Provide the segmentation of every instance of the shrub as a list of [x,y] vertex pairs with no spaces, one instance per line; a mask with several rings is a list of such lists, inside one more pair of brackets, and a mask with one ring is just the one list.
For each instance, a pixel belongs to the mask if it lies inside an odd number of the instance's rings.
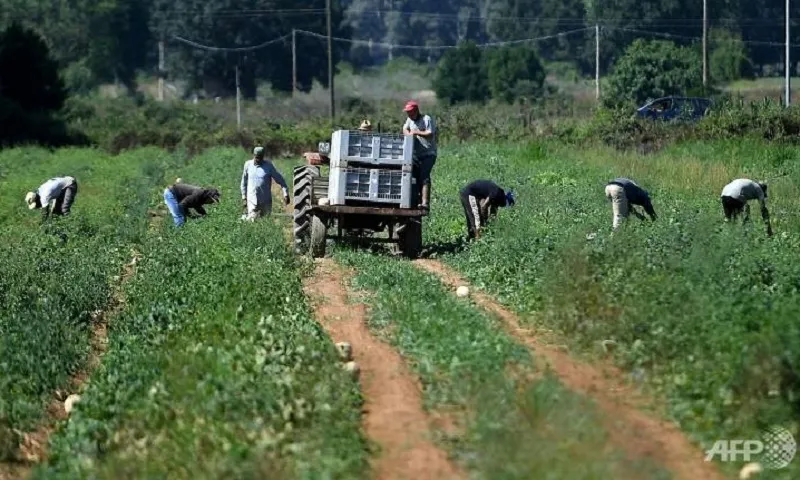
[[603,101],[606,106],[639,105],[650,99],[671,95],[689,94],[702,88],[701,60],[696,49],[676,46],[673,42],[659,40],[655,41],[636,40],[619,60],[609,78]]
[[746,47],[740,36],[723,29],[712,29],[711,34],[711,49],[709,63],[711,77],[714,83],[728,82],[753,77],[753,66]]
[[545,76],[544,68],[534,50],[523,46],[501,48],[491,53],[488,57],[488,83],[492,98],[509,103],[520,97],[535,98],[541,94]]
[[466,42],[457,48],[450,50],[444,55],[439,63],[433,85],[437,97],[451,104],[467,101],[478,102],[484,102],[489,96],[489,90],[487,84],[486,68],[483,53],[473,42]]

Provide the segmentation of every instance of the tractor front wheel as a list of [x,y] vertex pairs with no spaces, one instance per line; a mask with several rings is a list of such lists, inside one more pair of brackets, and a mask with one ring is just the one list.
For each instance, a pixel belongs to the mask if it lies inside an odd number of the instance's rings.
[[422,224],[420,219],[415,219],[413,220],[409,220],[404,229],[398,234],[399,240],[398,246],[401,253],[406,257],[412,259],[418,258],[422,249]]

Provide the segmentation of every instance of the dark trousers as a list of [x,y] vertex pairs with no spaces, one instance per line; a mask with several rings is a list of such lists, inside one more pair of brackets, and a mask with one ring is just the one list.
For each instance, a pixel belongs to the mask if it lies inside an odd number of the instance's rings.
[[746,203],[738,199],[731,197],[726,196],[722,196],[721,201],[725,217],[728,220],[734,220],[741,214],[745,212]]
[[421,185],[431,185],[431,174],[434,167],[437,159],[437,155],[427,155],[417,159],[418,178]]
[[74,201],[78,191],[78,187],[77,182],[73,182],[70,186],[67,186],[56,200],[52,213],[55,215],[69,215],[71,207]]

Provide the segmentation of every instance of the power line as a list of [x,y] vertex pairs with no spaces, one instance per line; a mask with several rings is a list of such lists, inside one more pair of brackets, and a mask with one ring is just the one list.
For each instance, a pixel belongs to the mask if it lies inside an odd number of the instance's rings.
[[[392,10],[364,10],[355,12],[346,12],[345,15],[357,16],[367,14],[383,15],[390,14],[404,16],[414,16],[426,18],[450,19],[464,21],[500,21],[559,22],[572,23],[581,22],[585,24],[629,23],[634,23],[642,21],[629,18],[601,18],[579,17],[545,17],[533,15],[525,16],[481,16],[444,13],[411,12]],[[744,21],[755,21],[783,25],[782,17],[772,20],[761,17],[740,17],[736,18],[724,17],[709,18],[710,22],[741,24]],[[693,22],[702,23],[703,17],[672,17],[668,19],[658,19],[661,23],[665,22],[678,23]]]
[[[633,33],[650,35],[673,39],[692,40],[696,41],[701,39],[701,37],[694,37],[658,32],[649,31],[618,27],[610,27],[606,26],[605,29],[610,30],[624,31]],[[761,45],[766,46],[785,46],[784,42],[759,41],[734,39],[725,39],[722,41],[732,41],[730,42],[738,41],[745,44]],[[800,47],[800,44],[790,44],[791,47]],[[719,38],[713,41],[720,41]]]
[[[427,50],[439,50],[456,48],[461,45],[428,46],[393,44],[366,40],[342,38],[343,37],[332,37],[332,40],[341,42],[394,49]],[[545,36],[530,38],[508,41],[492,42],[475,45],[481,47],[489,47],[511,45],[550,39],[569,35],[590,30],[595,30],[593,26],[584,28],[567,31]],[[327,40],[327,36],[313,32],[302,30],[296,32]]]
[[169,10],[168,13],[188,13],[192,14],[201,13],[206,13],[211,15],[220,14],[271,14],[300,13],[311,13],[320,12],[325,13],[325,8],[309,8],[307,9],[230,9],[226,10],[224,9],[208,12],[203,9],[185,9]]
[[209,51],[236,52],[254,51],[285,40],[292,35],[288,34],[271,40],[270,40],[258,45],[243,47],[221,47],[205,45],[174,35],[173,34],[172,38],[193,47]]

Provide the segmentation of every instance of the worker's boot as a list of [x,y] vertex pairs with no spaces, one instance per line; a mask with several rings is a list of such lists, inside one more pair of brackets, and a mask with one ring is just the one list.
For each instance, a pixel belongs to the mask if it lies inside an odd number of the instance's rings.
[[429,208],[430,192],[430,185],[425,183],[422,187],[421,198],[422,196],[421,204],[421,208],[424,210],[428,210]]

